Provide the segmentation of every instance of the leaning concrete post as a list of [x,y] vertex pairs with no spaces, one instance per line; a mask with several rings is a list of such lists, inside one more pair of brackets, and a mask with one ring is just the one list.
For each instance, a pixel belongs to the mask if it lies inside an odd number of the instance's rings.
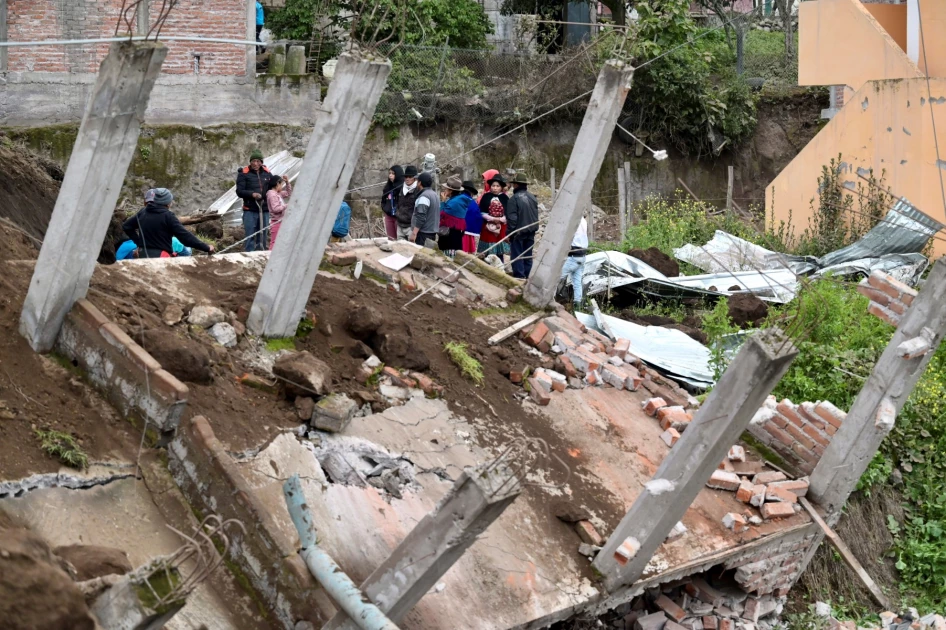
[[535,266],[524,290],[524,297],[532,306],[542,307],[552,301],[570,245],[581,219],[582,201],[590,198],[592,186],[601,166],[633,76],[633,69],[619,60],[608,60],[600,72],[567,166],[560,182],[560,188],[551,208],[550,216],[542,237],[536,248]]
[[[492,464],[462,473],[454,486],[432,511],[421,520],[387,559],[361,584],[361,590],[396,624],[422,598],[489,526],[520,494],[521,488],[518,478],[503,465]],[[322,629],[327,630],[357,630],[358,626],[340,612]]]
[[606,588],[612,591],[618,587],[630,584],[640,578],[648,562],[674,526],[681,519],[707,481],[786,371],[798,352],[779,330],[773,329],[755,334],[747,340],[680,439],[669,452],[652,480],[648,482],[594,561],[594,566],[604,577]]
[[20,330],[35,351],[44,352],[51,350],[66,315],[77,299],[85,297],[91,276],[139,136],[141,121],[167,51],[163,45],[152,42],[112,43],[108,56],[102,62],[88,107],[85,112],[22,310]]
[[810,477],[809,497],[824,509],[829,524],[835,524],[842,508],[886,436],[894,426],[895,420],[936,351],[946,330],[946,257],[936,262],[923,287],[903,316],[895,333],[851,407],[844,421],[832,439]]
[[315,112],[314,128],[285,218],[256,295],[247,323],[253,333],[270,337],[284,337],[294,335],[309,295],[336,217],[360,153],[378,101],[384,89],[391,66],[388,60],[362,59],[346,53],[340,56],[334,77],[325,100]]

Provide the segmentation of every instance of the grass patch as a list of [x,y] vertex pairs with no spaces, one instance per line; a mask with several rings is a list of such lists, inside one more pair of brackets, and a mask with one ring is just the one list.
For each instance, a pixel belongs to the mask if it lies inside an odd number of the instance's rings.
[[277,352],[283,350],[296,350],[295,338],[291,337],[286,337],[284,338],[274,338],[266,340],[266,348],[272,352]]
[[763,459],[783,469],[792,469],[793,467],[787,464],[784,459],[771,449],[747,432],[745,432],[741,437],[742,440],[761,455]]
[[445,351],[464,376],[472,381],[478,386],[482,386],[485,381],[484,375],[481,363],[469,354],[465,343],[455,342],[448,342],[444,347]]
[[382,362],[373,370],[371,374],[366,381],[366,385],[373,387],[377,386],[379,382],[380,378],[385,366]]
[[41,448],[48,454],[56,458],[62,463],[70,467],[82,470],[88,467],[88,457],[78,444],[73,435],[53,430],[36,430],[35,432],[41,443]]

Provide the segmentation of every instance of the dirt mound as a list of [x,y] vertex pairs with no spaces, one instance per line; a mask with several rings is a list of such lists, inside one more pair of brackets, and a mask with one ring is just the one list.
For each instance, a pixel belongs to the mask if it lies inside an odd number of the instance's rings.
[[728,304],[728,314],[733,323],[741,328],[756,324],[764,319],[768,313],[768,308],[767,304],[754,295],[745,293],[730,296]]
[[0,616],[3,620],[3,627],[12,630],[32,630],[38,628],[49,630],[93,630],[95,624],[82,594],[71,579],[58,565],[56,559],[45,540],[26,529],[14,526],[0,529]]
[[376,333],[383,323],[382,317],[379,311],[375,308],[369,305],[359,305],[353,304],[345,324],[345,328],[355,339],[364,341],[370,338]]
[[32,153],[26,149],[15,145],[3,136],[0,140],[0,160],[4,165],[5,176],[0,179],[0,194],[4,200],[0,212],[0,216],[9,219],[33,236],[40,239],[44,236],[55,205],[63,175],[61,170],[51,162]]
[[127,555],[124,551],[115,548],[92,545],[69,545],[57,547],[52,551],[55,555],[71,564],[76,572],[75,581],[83,581],[106,575],[124,575],[131,572],[133,568]]
[[212,383],[213,377],[210,354],[202,345],[184,336],[176,334],[170,331],[158,330],[147,330],[137,336],[137,340],[161,365],[164,369],[183,381],[192,383],[207,384]]
[[703,331],[693,327],[682,324],[678,324],[674,323],[674,324],[665,325],[665,327],[681,331],[702,344],[706,345],[708,342],[708,336]]
[[668,277],[674,277],[680,275],[678,263],[670,257],[655,247],[651,247],[646,250],[638,249],[630,249],[626,254],[644,262]]

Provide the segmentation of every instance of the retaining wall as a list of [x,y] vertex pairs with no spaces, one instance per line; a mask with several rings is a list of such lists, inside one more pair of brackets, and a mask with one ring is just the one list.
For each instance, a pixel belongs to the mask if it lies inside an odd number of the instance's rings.
[[168,435],[176,429],[182,417],[189,394],[187,386],[161,367],[157,361],[86,299],[79,299],[66,318],[56,342],[56,351],[77,363],[86,373],[89,379],[118,411],[126,416],[137,416],[145,419],[163,433]]

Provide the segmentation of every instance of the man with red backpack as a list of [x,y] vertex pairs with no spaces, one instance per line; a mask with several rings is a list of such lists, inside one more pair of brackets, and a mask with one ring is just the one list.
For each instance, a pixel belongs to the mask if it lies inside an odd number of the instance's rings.
[[236,183],[236,193],[243,201],[243,224],[246,237],[254,236],[246,241],[245,251],[249,252],[266,250],[269,242],[269,214],[266,196],[273,176],[263,163],[263,153],[257,149],[251,153],[249,166],[241,168],[238,172]]

